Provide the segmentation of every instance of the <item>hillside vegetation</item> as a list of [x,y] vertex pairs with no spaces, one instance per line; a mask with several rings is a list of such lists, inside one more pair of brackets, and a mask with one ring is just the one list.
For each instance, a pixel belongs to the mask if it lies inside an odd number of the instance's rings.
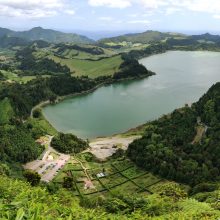
[[120,55],[109,58],[107,58],[96,61],[87,60],[71,59],[64,59],[57,57],[53,56],[49,57],[56,62],[66,66],[72,71],[74,76],[88,76],[91,78],[95,78],[101,76],[111,76],[119,70],[119,67],[123,60],[122,60]]
[[134,43],[141,43],[146,44],[154,42],[159,42],[168,38],[173,37],[180,38],[178,37],[183,37],[186,35],[175,33],[164,33],[156,31],[146,31],[146,32],[134,34],[128,34],[116,37],[109,38],[103,39],[100,40],[99,43],[109,44],[110,43],[119,43],[124,41]]
[[[142,138],[130,144],[127,152],[128,156],[139,166],[151,171],[154,173],[167,178],[192,185],[195,185],[204,182],[220,181],[219,176],[220,169],[219,165],[220,141],[219,137],[220,119],[220,83],[217,83],[196,103],[191,107],[186,107],[179,110],[175,110],[171,115],[165,116],[160,119],[148,124],[147,128]],[[204,127],[204,131],[200,141],[194,142],[193,141],[197,131],[196,129],[199,125]]]
[[3,219],[36,219],[40,220],[45,218],[49,220],[58,219],[75,220],[86,219],[114,220],[129,219],[150,219],[154,220],[171,219],[171,220],[178,219],[196,219],[200,220],[211,219],[217,219],[220,215],[219,211],[215,209],[215,201],[208,203],[202,203],[195,200],[187,198],[185,193],[176,184],[170,184],[158,189],[158,192],[153,195],[145,197],[139,197],[136,195],[123,195],[117,191],[108,198],[99,197],[79,199],[75,197],[69,192],[64,190],[60,190],[53,194],[49,193],[45,188],[39,187],[32,187],[26,183],[21,181],[13,180],[5,176],[0,175],[0,191],[2,192],[0,195],[1,200],[0,201],[1,208],[0,217]]
[[42,40],[53,43],[67,42],[78,43],[85,43],[83,44],[93,43],[93,40],[90,39],[84,36],[78,35],[79,34],[65,33],[49,29],[44,29],[40,27],[35,27],[30,30],[26,31],[13,31],[8,29],[2,28],[0,28],[0,38],[5,36],[17,38],[22,39],[28,41]]
[[12,118],[14,116],[14,112],[10,102],[8,98],[3,99],[0,103],[0,125],[9,123],[9,122]]

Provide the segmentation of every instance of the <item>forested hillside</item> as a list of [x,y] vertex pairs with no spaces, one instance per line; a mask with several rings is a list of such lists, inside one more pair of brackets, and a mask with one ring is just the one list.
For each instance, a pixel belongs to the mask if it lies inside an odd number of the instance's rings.
[[220,87],[220,83],[217,83],[196,103],[189,107],[187,106],[181,109],[176,110],[170,114],[148,124],[146,131],[142,138],[133,142],[128,148],[127,155],[140,166],[155,173],[167,178],[192,185],[204,182],[219,181],[220,163],[219,159],[220,153]]
[[49,29],[44,29],[41,27],[35,27],[30,30],[26,31],[14,31],[7,29],[4,28],[0,28],[0,37],[6,36],[11,37],[15,37],[29,41],[42,40],[53,43],[67,42],[78,43],[88,44],[89,43],[93,43],[93,40],[90,39],[84,36],[78,35],[79,34],[65,33]]

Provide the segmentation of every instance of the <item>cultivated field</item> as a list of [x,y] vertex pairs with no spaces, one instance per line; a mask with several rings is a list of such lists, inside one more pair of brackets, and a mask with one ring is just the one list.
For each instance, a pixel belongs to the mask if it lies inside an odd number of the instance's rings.
[[120,191],[126,194],[127,193],[152,194],[156,190],[156,186],[152,191],[150,188],[160,183],[164,183],[167,181],[155,176],[150,173],[140,169],[134,163],[129,160],[124,158],[118,159],[112,159],[105,162],[100,162],[90,161],[91,157],[90,153],[85,153],[74,157],[72,157],[64,167],[53,180],[53,183],[61,185],[63,184],[63,180],[65,176],[69,176],[73,178],[74,183],[74,187],[71,189],[75,195],[80,196],[91,196],[96,194],[98,195],[112,193],[116,191]]

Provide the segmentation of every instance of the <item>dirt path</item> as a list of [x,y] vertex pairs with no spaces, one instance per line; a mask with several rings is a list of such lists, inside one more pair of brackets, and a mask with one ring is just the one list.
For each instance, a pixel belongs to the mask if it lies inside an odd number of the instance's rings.
[[198,126],[197,128],[197,132],[196,136],[195,136],[193,141],[190,143],[194,144],[199,143],[201,140],[205,132],[205,127],[201,126]]
[[201,141],[203,137],[206,133],[209,127],[205,124],[202,122],[201,123],[201,119],[199,116],[197,119],[197,123],[198,125],[196,129],[197,129],[197,133],[195,137],[194,136],[194,140],[190,143],[192,144],[201,143]]
[[91,177],[89,176],[88,171],[87,173],[88,168],[86,168],[80,160],[75,157],[74,156],[74,160],[78,162],[78,164],[79,162],[81,166],[87,178],[87,179],[91,181]]
[[136,136],[124,137],[120,135],[117,135],[115,136],[103,138],[98,138],[91,141],[89,145],[90,145],[90,149],[88,151],[95,155],[99,160],[105,160],[109,157],[113,155],[116,151],[116,150],[120,148],[124,150],[125,150],[129,147],[127,146],[136,139],[140,138],[142,136]]

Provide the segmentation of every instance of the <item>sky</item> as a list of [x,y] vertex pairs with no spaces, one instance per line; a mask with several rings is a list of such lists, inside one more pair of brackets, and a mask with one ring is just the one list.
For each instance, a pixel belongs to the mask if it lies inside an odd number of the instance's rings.
[[10,28],[14,30],[23,30],[38,26],[69,32],[79,31],[85,32],[140,32],[148,30],[171,31],[187,33],[200,33],[205,32],[216,33],[220,33],[220,0],[0,0],[0,27]]

